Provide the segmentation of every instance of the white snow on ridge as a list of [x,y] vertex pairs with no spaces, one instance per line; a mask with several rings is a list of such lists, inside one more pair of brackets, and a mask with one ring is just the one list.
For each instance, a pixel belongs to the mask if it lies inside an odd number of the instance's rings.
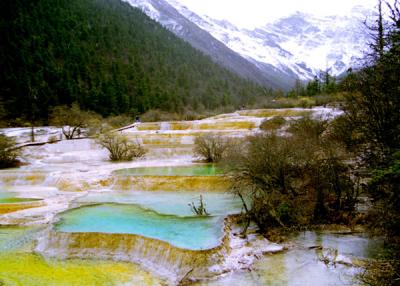
[[366,36],[362,29],[362,22],[370,12],[362,7],[356,7],[352,10],[350,15],[317,17],[308,14],[298,13],[288,17],[252,30],[241,29],[226,21],[215,20],[205,15],[198,16],[175,0],[165,0],[176,8],[181,14],[209,33],[228,47],[248,59],[255,61],[272,65],[285,73],[288,69],[301,79],[305,80],[310,79],[321,70],[329,70],[334,76],[345,72],[354,60],[362,56],[362,50],[365,50]]
[[362,51],[366,50],[367,35],[362,23],[372,12],[361,6],[354,7],[348,15],[328,16],[315,16],[298,12],[288,17],[282,18],[272,23],[261,26],[252,30],[240,28],[225,20],[217,20],[205,15],[196,14],[176,0],[122,0],[133,6],[139,8],[150,17],[178,35],[183,36],[184,31],[182,26],[173,18],[157,10],[162,4],[174,7],[180,14],[200,28],[206,31],[229,48],[250,61],[262,70],[264,64],[271,65],[279,71],[292,77],[297,77],[302,80],[310,80],[321,71],[328,71],[333,75],[339,75],[345,72],[356,60],[362,56]]
[[120,0],[129,3],[131,6],[139,8],[148,16],[152,19],[156,21],[159,21],[160,17],[160,14],[158,10],[153,7],[149,1],[145,0]]

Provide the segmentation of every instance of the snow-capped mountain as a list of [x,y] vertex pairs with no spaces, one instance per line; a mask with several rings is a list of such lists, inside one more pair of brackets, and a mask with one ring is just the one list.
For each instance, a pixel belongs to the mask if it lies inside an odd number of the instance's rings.
[[[286,89],[291,87],[296,79],[307,80],[311,79],[321,71],[329,70],[332,75],[338,75],[346,71],[355,59],[361,57],[368,37],[362,23],[370,12],[362,7],[356,7],[347,15],[318,17],[298,12],[292,15],[264,25],[251,30],[240,28],[225,20],[217,20],[204,15],[198,15],[175,0],[125,0],[133,6],[140,8],[149,16],[163,25],[170,30],[222,64],[241,75],[267,85],[277,88]],[[219,46],[222,42],[224,47]]]
[[210,33],[203,29],[187,18],[165,0],[124,0],[132,6],[140,9],[154,20],[158,22],[181,38],[188,42],[195,48],[210,56],[214,61],[243,77],[251,80],[265,86],[283,90],[287,90],[294,83],[294,79],[285,74],[280,72],[273,67],[266,66],[263,72],[257,66],[226,46],[225,44],[213,37]]

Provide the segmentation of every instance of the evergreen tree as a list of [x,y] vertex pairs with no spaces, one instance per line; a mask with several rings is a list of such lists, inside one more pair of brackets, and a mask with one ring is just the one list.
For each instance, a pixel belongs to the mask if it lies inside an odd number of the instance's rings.
[[400,65],[400,8],[396,0],[394,6],[388,5],[391,15],[390,26],[382,26],[382,2],[379,0],[377,20],[372,31],[377,31],[376,36],[371,44],[371,51],[374,56],[360,72],[350,76],[354,77],[351,82],[356,93],[351,94],[346,103],[345,109],[348,128],[357,138],[358,155],[362,158],[362,167],[369,171],[371,180],[368,186],[374,201],[375,226],[381,228],[387,232],[389,237],[398,238],[400,234],[400,191],[399,186],[400,170],[399,166],[400,150]]
[[0,5],[0,83],[0,103],[6,119],[25,117],[26,121],[46,120],[52,107],[62,105],[70,105],[76,101],[83,110],[92,110],[105,116],[133,111],[142,113],[150,109],[162,109],[179,113],[184,107],[206,106],[210,110],[225,104],[238,106],[250,102],[255,102],[253,98],[264,95],[263,88],[239,77],[214,63],[209,57],[204,55],[148,17],[139,10],[120,0],[1,0]]
[[307,95],[310,96],[314,96],[320,93],[320,81],[318,77],[319,76],[314,76],[314,79],[308,82],[306,89]]

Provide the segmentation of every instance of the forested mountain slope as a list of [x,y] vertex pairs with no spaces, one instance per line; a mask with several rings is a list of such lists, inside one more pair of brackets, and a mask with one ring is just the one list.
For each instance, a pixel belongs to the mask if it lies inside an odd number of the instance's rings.
[[0,73],[1,113],[6,118],[46,119],[52,106],[78,102],[82,108],[96,111],[104,116],[112,114],[143,112],[153,107],[178,112],[190,107],[194,109],[205,108],[212,109],[222,105],[238,105],[252,101],[266,93],[264,89],[237,76],[216,64],[208,57],[199,52],[138,10],[118,0],[2,0],[0,4],[0,63],[1,69]]

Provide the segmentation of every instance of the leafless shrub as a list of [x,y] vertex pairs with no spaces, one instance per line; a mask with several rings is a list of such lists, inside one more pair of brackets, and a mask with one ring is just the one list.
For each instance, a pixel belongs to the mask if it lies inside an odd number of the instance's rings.
[[113,132],[109,132],[103,134],[98,137],[97,142],[98,144],[107,149],[110,153],[109,157],[111,161],[130,161],[134,158],[139,158],[145,156],[146,150],[138,143],[128,141],[130,140],[126,136]]
[[19,153],[18,149],[15,149],[15,142],[13,139],[2,134],[0,134],[0,168],[4,168],[16,166],[18,164],[18,160],[16,159],[19,154]]
[[205,204],[203,201],[203,198],[201,194],[199,200],[199,205],[197,206],[192,202],[188,204],[191,209],[193,213],[199,216],[205,216],[209,215],[209,214],[206,209]]
[[229,146],[229,141],[225,138],[218,135],[207,134],[196,137],[195,142],[194,153],[205,161],[208,162],[219,162],[222,158]]
[[285,137],[278,136],[274,133],[270,134],[263,133],[248,137],[225,155],[221,163],[233,180],[233,190],[242,200],[246,218],[255,221],[261,230],[276,226],[306,225],[311,223],[330,222],[340,223],[353,215],[358,192],[354,188],[351,169],[347,163],[348,157],[342,145],[331,140],[325,135],[328,123],[305,118],[294,123],[290,130],[293,135]]
[[54,107],[50,116],[50,124],[61,128],[62,133],[63,133],[67,140],[73,139],[76,135],[80,135],[83,128],[88,128],[99,125],[101,120],[101,116],[93,112],[81,110],[77,103],[73,103],[71,107],[65,105],[63,106],[58,106]]

